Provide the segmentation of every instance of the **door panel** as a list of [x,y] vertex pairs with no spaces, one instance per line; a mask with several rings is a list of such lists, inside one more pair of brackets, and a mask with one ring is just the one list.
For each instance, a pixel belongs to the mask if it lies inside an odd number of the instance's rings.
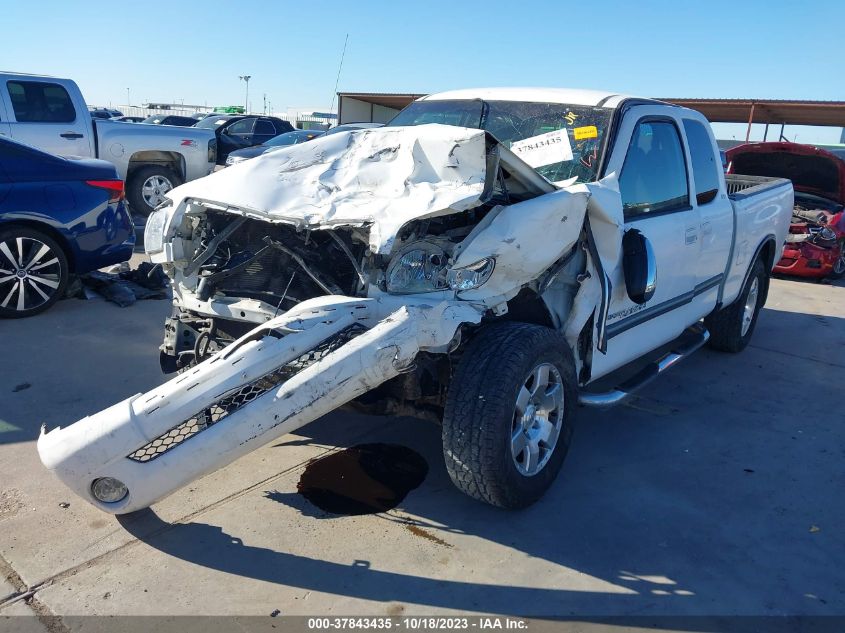
[[679,121],[666,115],[668,109],[644,106],[632,108],[622,123],[608,170],[619,173],[619,188],[625,214],[624,229],[640,231],[652,245],[656,262],[656,285],[654,294],[645,304],[637,304],[628,297],[621,268],[614,276],[607,325],[607,354],[593,352],[593,378],[612,371],[675,338],[688,326],[698,320],[694,300],[697,281],[697,263],[700,253],[700,222],[698,208],[691,204],[687,158]]
[[697,286],[699,290],[696,299],[701,317],[709,314],[716,305],[730,253],[735,228],[733,224],[734,216],[733,206],[725,191],[723,171],[714,151],[715,141],[709,126],[698,120],[685,118],[683,122],[691,161],[693,181],[693,203],[698,209],[700,218],[699,237],[701,244],[701,252],[697,267]]
[[90,140],[87,133],[91,123],[83,117],[91,117],[87,111],[78,112],[64,87],[56,83],[49,82],[8,80],[5,87],[11,108],[10,136],[16,140],[26,143],[44,151],[61,156],[90,156]]

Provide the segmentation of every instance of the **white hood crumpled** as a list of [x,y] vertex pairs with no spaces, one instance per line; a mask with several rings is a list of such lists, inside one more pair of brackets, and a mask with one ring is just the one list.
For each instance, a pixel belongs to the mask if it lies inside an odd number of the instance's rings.
[[327,228],[340,225],[371,225],[370,248],[375,253],[389,253],[398,229],[410,220],[426,216],[465,210],[476,205],[484,189],[486,174],[485,131],[430,123],[422,126],[367,129],[330,135],[270,152],[181,186],[167,193],[177,206],[189,197],[234,207],[239,211],[267,221],[291,223],[303,229]]
[[[192,199],[216,204],[236,215],[244,215],[266,221],[292,224],[302,229],[328,229],[340,226],[369,226],[369,248],[375,254],[390,254],[400,228],[411,220],[469,210],[482,202],[488,175],[490,137],[482,130],[435,124],[417,126],[365,129],[325,136],[303,144],[281,148],[178,187],[167,194],[176,207]],[[616,282],[619,277],[623,221],[616,174],[611,174],[598,182],[565,186],[550,183],[501,144],[497,151],[514,184],[533,194],[533,198],[494,210],[456,250],[456,265],[465,266],[485,257],[494,257],[498,263],[490,281],[482,288],[461,294],[463,300],[507,300],[525,283],[537,277],[577,241],[585,217],[589,217],[603,271]],[[569,337],[584,323],[601,298],[594,261],[587,259],[592,282],[583,284],[567,327]]]

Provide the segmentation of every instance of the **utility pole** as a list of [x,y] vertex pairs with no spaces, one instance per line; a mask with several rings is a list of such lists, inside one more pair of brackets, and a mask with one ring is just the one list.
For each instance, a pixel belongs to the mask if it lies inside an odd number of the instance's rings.
[[264,93],[263,98],[263,114],[266,115],[267,115],[267,98],[266,93]]
[[251,75],[243,75],[238,78],[245,81],[246,87],[246,93],[245,100],[244,113],[247,114],[249,109],[248,106],[248,88],[249,80],[251,79]]

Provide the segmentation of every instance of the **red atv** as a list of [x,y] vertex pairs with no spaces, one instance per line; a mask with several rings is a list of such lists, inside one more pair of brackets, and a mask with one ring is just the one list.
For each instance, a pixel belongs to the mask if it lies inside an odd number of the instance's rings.
[[772,272],[803,277],[840,279],[845,275],[845,190],[845,160],[830,152],[813,146],[786,142],[744,144],[726,151],[727,172],[735,174],[784,177],[792,180],[796,192],[792,223],[786,239],[783,255]]

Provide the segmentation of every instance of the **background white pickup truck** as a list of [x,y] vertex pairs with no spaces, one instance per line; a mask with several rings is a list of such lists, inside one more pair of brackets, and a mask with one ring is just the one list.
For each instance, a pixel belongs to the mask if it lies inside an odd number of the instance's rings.
[[213,131],[186,127],[144,126],[100,119],[92,119],[80,90],[75,82],[68,79],[0,72],[0,134],[56,155],[101,158],[114,164],[121,178],[126,181],[126,195],[134,217],[147,217],[152,209],[163,201],[165,193],[177,185],[207,175],[216,164],[216,139]]
[[659,102],[599,92],[532,89],[465,90],[429,96],[407,107],[385,128],[332,135],[263,155],[170,192],[171,205],[155,212],[147,223],[145,246],[173,279],[175,313],[166,325],[162,367],[184,371],[171,381],[65,428],[42,434],[38,446],[42,461],[79,495],[108,512],[123,513],[144,507],[192,480],[348,402],[371,411],[442,419],[444,460],[455,485],[472,497],[503,507],[523,507],[538,499],[554,480],[565,457],[578,405],[613,405],[707,341],[720,350],[738,352],[747,345],[767,295],[770,271],[779,257],[792,212],[793,188],[788,180],[724,175],[710,126],[700,113]]

